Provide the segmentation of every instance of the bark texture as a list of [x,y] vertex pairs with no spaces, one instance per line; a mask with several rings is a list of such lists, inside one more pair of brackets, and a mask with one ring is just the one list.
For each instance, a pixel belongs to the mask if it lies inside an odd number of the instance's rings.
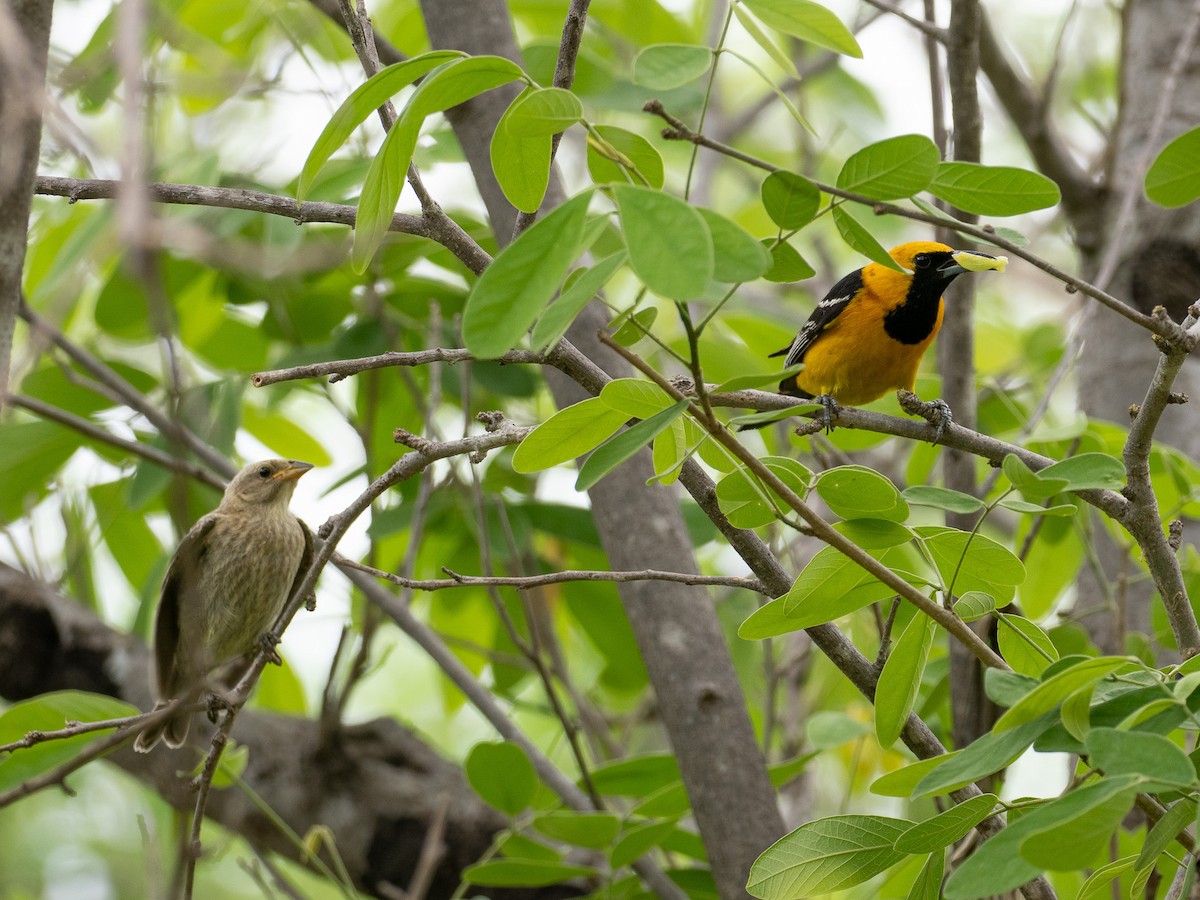
[[29,218],[39,152],[44,91],[52,8],[52,0],[9,0],[0,10],[0,119],[5,125],[5,138],[0,143],[0,410],[8,388],[15,323],[19,306]]
[[[1146,200],[1141,188],[1146,166],[1164,145],[1200,121],[1200,52],[1194,46],[1183,66],[1176,68],[1177,49],[1186,24],[1197,13],[1194,0],[1130,0],[1124,7],[1118,123],[1110,143],[1104,205],[1099,212],[1105,239],[1093,252],[1084,247],[1083,265],[1085,277],[1094,278],[1111,268],[1110,293],[1132,302],[1147,312],[1161,304],[1179,322],[1187,305],[1200,297],[1200,219],[1193,205],[1167,210]],[[1124,319],[1097,308],[1090,311],[1083,329],[1085,345],[1079,373],[1079,402],[1087,415],[1128,426],[1128,406],[1141,402],[1157,365],[1159,352],[1148,334]],[[1152,585],[1144,581],[1127,585],[1125,580],[1138,574],[1138,564],[1098,529],[1097,542],[1104,574],[1103,583],[1086,570],[1080,584],[1080,607],[1104,609],[1085,623],[1104,652],[1123,652],[1124,628],[1149,632]],[[1197,458],[1200,452],[1200,361],[1194,356],[1184,364],[1175,388],[1192,396],[1192,404],[1169,407],[1155,437]],[[1123,212],[1129,191],[1137,200]],[[1116,252],[1115,265],[1106,264],[1107,254]],[[1158,118],[1165,101],[1165,117]]]

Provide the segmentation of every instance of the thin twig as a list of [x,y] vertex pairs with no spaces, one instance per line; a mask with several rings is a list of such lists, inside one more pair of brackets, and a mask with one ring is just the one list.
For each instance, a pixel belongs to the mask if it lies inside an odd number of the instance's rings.
[[[569,90],[573,85],[577,61],[591,0],[570,0],[563,28],[553,82],[554,87]],[[517,215],[512,238],[516,238],[535,221],[537,213],[520,211]],[[562,132],[557,132],[551,137],[550,164],[552,168],[562,137]]]
[[502,576],[492,577],[460,574],[445,567],[441,569],[451,577],[444,579],[413,579],[347,560],[344,565],[386,580],[401,587],[418,591],[436,591],[460,587],[499,586],[525,590],[569,582],[590,581],[608,582],[663,581],[694,585],[703,585],[739,588],[765,594],[766,590],[757,579],[737,576],[711,576],[653,570],[625,571],[565,570],[540,575],[516,577]]

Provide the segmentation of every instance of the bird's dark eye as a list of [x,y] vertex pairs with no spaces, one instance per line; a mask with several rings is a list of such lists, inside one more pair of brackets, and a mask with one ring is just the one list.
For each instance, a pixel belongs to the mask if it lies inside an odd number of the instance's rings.
[[263,466],[258,469],[258,475],[263,478],[268,478],[271,474],[271,469],[267,466]]
[[928,267],[932,261],[929,255],[922,253],[915,256],[913,261],[914,269],[923,269]]

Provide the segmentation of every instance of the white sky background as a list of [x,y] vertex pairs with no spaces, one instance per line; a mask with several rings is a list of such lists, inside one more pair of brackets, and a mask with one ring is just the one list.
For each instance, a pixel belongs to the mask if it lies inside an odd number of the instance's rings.
[[[212,146],[219,146],[225,170],[257,171],[262,179],[281,183],[295,177],[315,139],[338,102],[361,81],[357,66],[335,67],[310,54],[314,67],[294,53],[281,70],[281,82],[287,90],[272,92],[269,102],[236,101],[194,123]],[[888,123],[878,136],[929,131],[928,76],[922,39],[912,28],[891,17],[883,17],[858,35],[865,58],[842,61],[845,69],[868,85],[883,100]],[[332,572],[323,578],[317,614],[301,612],[287,633],[284,645],[313,698],[323,683],[342,622],[347,614],[347,590],[343,579]],[[1001,28],[1017,27],[1043,50],[1048,64],[1059,23],[1071,5],[1067,0],[1009,0],[989,5]],[[332,467],[312,472],[300,482],[292,508],[314,527],[345,506],[363,488],[362,480],[325,494],[344,472]],[[69,54],[82,49],[110,7],[108,0],[77,0],[56,5],[52,45]],[[103,149],[95,157],[116,159],[121,124],[115,109],[101,117],[83,117],[70,108],[64,114]],[[464,167],[438,166],[426,174],[433,196],[456,196],[456,204],[474,194]],[[1018,767],[1007,792],[1017,795],[1053,792],[1060,786],[1046,779],[1046,766]],[[985,139],[985,163],[1028,165],[1017,143],[996,139],[1004,136],[990,132]],[[318,430],[327,448],[357,447],[357,439],[343,423],[331,422]],[[365,516],[341,546],[350,557],[365,549]],[[244,459],[275,455],[244,435],[237,444]],[[826,0],[845,22],[852,22],[859,6],[848,0]],[[1068,137],[1090,151],[1099,147],[1099,137],[1082,130]],[[40,535],[53,534],[57,527],[51,516],[40,516],[36,524]],[[1082,0],[1083,16],[1103,7],[1103,0]],[[685,0],[666,0],[667,7],[681,10],[691,5]],[[401,209],[413,207],[413,198],[407,189],[401,199]],[[94,174],[98,177],[117,177],[101,163]],[[125,595],[114,602],[127,611],[134,598]],[[93,472],[76,471],[81,484],[92,479]],[[917,15],[921,4],[909,2],[902,5]],[[985,113],[989,127],[1003,118]],[[991,95],[984,89],[983,101],[991,105]],[[317,409],[305,409],[305,416],[320,414]],[[948,4],[940,4],[943,23]],[[341,459],[343,467],[360,463]],[[9,555],[0,541],[0,555]],[[374,128],[370,140],[380,140]]]

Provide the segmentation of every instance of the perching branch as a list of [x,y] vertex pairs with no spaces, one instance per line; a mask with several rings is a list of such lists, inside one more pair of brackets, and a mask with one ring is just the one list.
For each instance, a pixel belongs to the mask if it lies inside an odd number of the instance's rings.
[[768,592],[757,579],[732,576],[710,576],[652,570],[629,571],[566,570],[540,575],[517,577],[464,575],[442,567],[449,577],[445,579],[411,579],[339,557],[337,561],[340,566],[356,569],[410,590],[430,592],[461,587],[488,586],[511,587],[522,591],[557,584],[573,582],[600,582],[665,581],[685,584],[730,587],[748,590],[763,594]]
[[[1185,340],[1172,344],[1158,340],[1162,354],[1144,400],[1136,410],[1123,453],[1128,483],[1125,494],[1129,501],[1128,511],[1122,522],[1140,546],[1163,603],[1181,655],[1186,659],[1200,652],[1200,628],[1189,600],[1179,561],[1168,534],[1164,533],[1157,498],[1151,483],[1150,462],[1154,433],[1167,406],[1179,402],[1179,395],[1172,394],[1172,386],[1184,362],[1200,342],[1200,302],[1191,306],[1182,326],[1186,334]],[[1160,308],[1154,312],[1165,315]]]

